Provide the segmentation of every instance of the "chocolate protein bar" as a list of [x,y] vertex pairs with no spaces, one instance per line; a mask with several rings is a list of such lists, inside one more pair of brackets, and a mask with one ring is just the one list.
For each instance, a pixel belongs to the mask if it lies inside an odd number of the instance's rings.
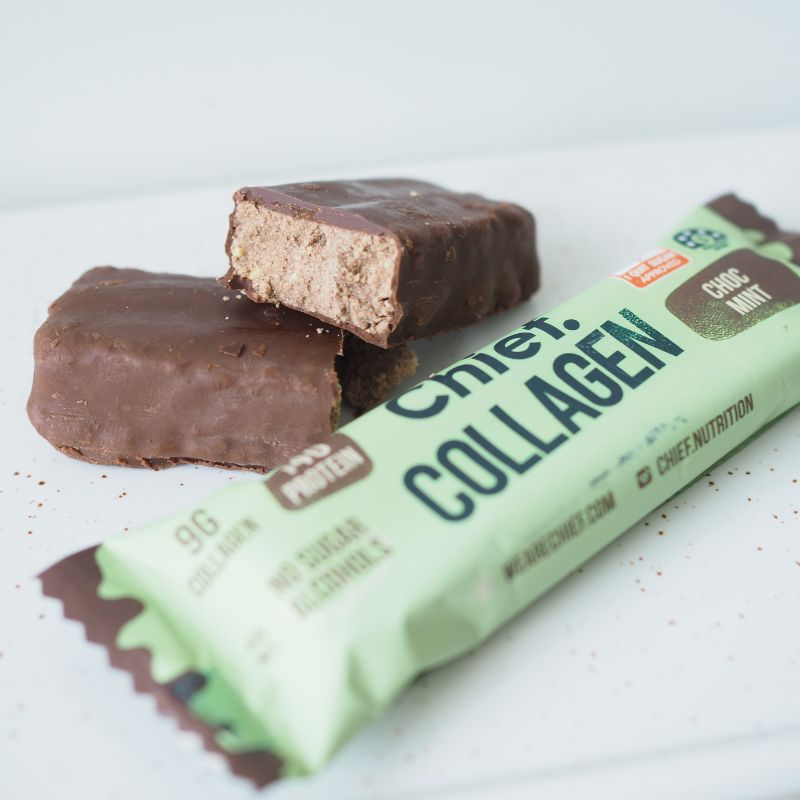
[[417,675],[468,651],[637,521],[800,401],[800,237],[784,233],[744,202],[729,195],[695,211],[643,257],[547,315],[539,316],[362,417],[326,441],[310,446],[264,480],[237,483],[178,514],[60,561],[42,575],[45,594],[62,599],[66,616],[84,621],[89,638],[107,646],[112,662],[131,671],[138,690],[156,693],[161,708],[200,732],[207,747],[224,755],[234,771],[259,783],[318,770],[350,735],[380,713]]
[[428,183],[411,180],[389,179],[292,184],[273,187],[245,187],[236,192],[226,248],[231,266],[221,282],[259,302],[279,302],[350,331],[366,341],[384,347],[462,327],[528,298],[538,287],[539,273],[533,216],[524,209],[511,203],[490,201],[478,195],[453,193]]
[[[90,270],[50,307],[48,318],[34,337],[35,373],[27,412],[37,431],[63,453],[89,462],[159,469],[186,462],[265,471],[333,431],[339,415],[341,390],[337,368],[346,369],[342,354],[343,332],[293,310],[253,303],[242,295],[225,289],[212,279],[104,267]],[[406,347],[386,352],[367,344],[347,359],[344,393],[361,409],[372,406],[415,368],[415,358]],[[355,379],[351,391],[349,375],[372,375],[370,387]]]

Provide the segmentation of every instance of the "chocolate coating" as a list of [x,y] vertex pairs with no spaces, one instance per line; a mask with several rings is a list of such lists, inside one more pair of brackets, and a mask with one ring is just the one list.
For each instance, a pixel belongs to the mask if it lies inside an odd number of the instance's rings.
[[188,462],[263,471],[282,462],[302,448],[331,434],[338,415],[340,390],[334,363],[342,348],[342,332],[292,310],[256,304],[221,287],[212,279],[102,267],[85,272],[50,308],[48,318],[34,336],[35,373],[27,411],[36,430],[64,454],[95,463],[161,468]]
[[[246,187],[234,193],[235,204],[251,203],[300,220],[309,220],[356,232],[394,238],[400,253],[391,267],[392,314],[386,330],[375,331],[372,326],[356,325],[346,318],[332,318],[310,303],[295,308],[349,330],[366,341],[385,347],[463,327],[527,299],[539,286],[539,262],[536,254],[534,219],[530,213],[516,204],[488,200],[478,195],[453,193],[429,183],[402,179],[385,179],[292,184],[274,187]],[[226,248],[231,266],[220,282],[243,291],[256,301],[292,302],[281,296],[279,287],[269,297],[255,290],[247,276],[240,274],[230,248],[236,233],[236,207],[232,216]]]

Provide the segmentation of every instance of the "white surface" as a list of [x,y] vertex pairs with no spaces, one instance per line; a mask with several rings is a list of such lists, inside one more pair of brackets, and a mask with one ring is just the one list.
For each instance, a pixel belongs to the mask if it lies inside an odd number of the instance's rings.
[[501,153],[585,142],[636,139],[708,131],[800,124],[800,4],[794,0],[671,0],[662,3],[637,0],[402,0],[306,0],[302,2],[151,0],[124,3],[101,0],[1,0],[0,13],[0,207],[186,187],[260,182],[279,171],[294,179],[314,179],[321,169],[351,170],[359,165]]
[[[421,680],[384,717],[357,736],[325,771],[314,779],[287,782],[268,791],[277,800],[364,798],[638,798],[778,798],[800,790],[800,409],[796,409],[762,437],[653,514],[470,656]],[[104,263],[220,275],[230,187],[209,191],[0,216],[0,239],[5,285],[0,297],[0,332],[5,354],[0,396],[0,797],[5,799],[158,800],[244,800],[258,793],[225,772],[221,760],[203,752],[197,740],[154,712],[152,701],[132,693],[127,675],[109,670],[101,649],[85,644],[79,625],[63,622],[58,604],[42,598],[32,576],[58,558],[201,498],[213,488],[250,477],[188,466],[159,473],[87,465],[62,457],[34,433],[23,412],[32,369],[31,338],[49,302],[87,267]],[[463,332],[420,345],[424,371],[439,367],[579,291],[650,248],[683,214],[718,192],[734,188],[785,224],[800,229],[796,182],[800,171],[800,130],[768,135],[730,137],[427,166],[397,170],[521,202],[538,214],[545,286],[528,305]]]

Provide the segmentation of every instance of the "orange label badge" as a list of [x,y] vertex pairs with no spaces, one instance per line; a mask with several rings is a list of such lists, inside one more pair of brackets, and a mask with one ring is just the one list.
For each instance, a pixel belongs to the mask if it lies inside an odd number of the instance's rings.
[[691,259],[670,249],[660,248],[649,253],[639,261],[614,274],[638,288],[646,288],[653,283],[672,272],[689,264]]

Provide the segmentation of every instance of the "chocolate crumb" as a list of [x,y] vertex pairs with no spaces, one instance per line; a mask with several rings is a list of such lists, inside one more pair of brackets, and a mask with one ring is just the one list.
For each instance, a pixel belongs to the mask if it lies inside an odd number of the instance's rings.
[[220,346],[219,351],[221,353],[233,357],[239,357],[242,353],[245,347],[244,343],[239,342],[237,343],[227,344]]

